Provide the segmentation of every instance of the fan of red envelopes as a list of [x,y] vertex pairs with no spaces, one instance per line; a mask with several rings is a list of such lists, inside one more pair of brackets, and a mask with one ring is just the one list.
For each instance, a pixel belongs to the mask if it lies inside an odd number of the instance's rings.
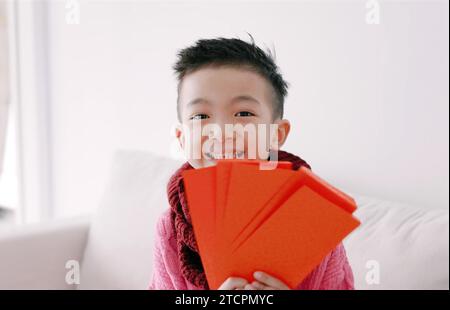
[[261,162],[254,160],[219,160],[216,166],[183,171],[183,179],[186,192],[189,210],[202,262],[210,289],[216,289],[230,276],[241,277],[253,282],[253,272],[259,270],[264,271],[278,278],[292,288],[296,287],[344,238],[361,223],[351,215],[356,208],[355,200],[333,187],[304,167],[296,171],[291,169],[291,162],[277,162],[276,169],[261,169]]

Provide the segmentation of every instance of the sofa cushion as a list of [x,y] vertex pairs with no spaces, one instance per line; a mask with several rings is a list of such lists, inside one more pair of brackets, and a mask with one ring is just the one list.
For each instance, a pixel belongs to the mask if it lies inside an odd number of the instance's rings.
[[344,243],[350,263],[354,272],[356,289],[449,289],[449,211],[444,209],[422,209],[408,205],[381,200],[358,195],[354,195],[357,201],[358,208],[355,215],[363,224],[346,239]]
[[180,166],[181,162],[166,158],[159,157],[143,151],[119,151],[114,157],[110,179],[100,205],[93,217],[87,244],[82,263],[79,289],[145,289],[150,281],[152,262],[153,238],[158,216],[168,208],[166,192],[166,185],[172,173]]

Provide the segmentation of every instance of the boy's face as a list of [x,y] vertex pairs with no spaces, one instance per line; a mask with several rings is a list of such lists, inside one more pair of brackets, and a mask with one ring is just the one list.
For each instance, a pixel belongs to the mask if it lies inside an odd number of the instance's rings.
[[[185,154],[193,154],[192,149],[202,150],[200,156],[188,156],[189,163],[195,168],[199,168],[214,165],[218,158],[244,158],[266,160],[269,154],[269,149],[275,150],[283,144],[289,132],[290,126],[289,121],[273,117],[273,108],[274,92],[268,81],[258,74],[250,70],[227,66],[219,67],[206,67],[188,74],[183,78],[179,92],[179,107],[181,124],[176,128],[176,135]],[[236,131],[231,136],[226,134],[225,127],[236,124],[256,128],[254,139],[248,134],[240,134]],[[201,124],[201,128],[220,128],[220,131],[212,131],[205,135],[192,135],[194,125]],[[278,125],[270,139],[269,134],[270,123]],[[263,124],[266,131],[265,135],[257,128],[259,124]],[[252,152],[249,148],[256,148],[256,152]]]

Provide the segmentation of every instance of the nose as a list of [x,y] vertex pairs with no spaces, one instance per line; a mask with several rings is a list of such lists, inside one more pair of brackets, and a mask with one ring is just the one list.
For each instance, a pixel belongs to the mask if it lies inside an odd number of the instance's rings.
[[224,129],[223,127],[217,127],[217,129],[215,130],[210,131],[209,138],[216,145],[221,145],[223,151],[228,150],[233,150],[234,148],[235,134],[234,136],[233,132],[227,134]]
[[213,142],[216,147],[220,145],[221,147],[221,152],[224,153],[235,152],[236,145],[237,133],[233,129],[233,123],[228,123],[225,121],[220,122],[215,122],[208,132],[208,138]]

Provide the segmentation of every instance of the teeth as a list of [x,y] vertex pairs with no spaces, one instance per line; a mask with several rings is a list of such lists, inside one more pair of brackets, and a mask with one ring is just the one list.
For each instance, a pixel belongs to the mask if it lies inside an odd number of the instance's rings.
[[244,152],[236,152],[232,154],[225,154],[224,156],[221,154],[209,153],[205,153],[206,156],[210,159],[216,160],[221,159],[231,159],[235,158],[236,159],[240,159],[244,158]]

